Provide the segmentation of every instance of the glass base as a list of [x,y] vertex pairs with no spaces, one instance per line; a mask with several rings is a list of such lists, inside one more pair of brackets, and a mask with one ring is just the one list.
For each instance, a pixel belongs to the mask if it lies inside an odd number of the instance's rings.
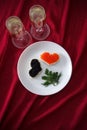
[[30,32],[33,38],[37,40],[44,40],[48,37],[50,33],[50,29],[48,25],[49,24],[44,24],[42,28],[35,28],[32,24]]
[[24,32],[19,36],[17,37],[12,37],[12,42],[15,47],[20,48],[25,48],[26,47],[31,43],[32,39],[30,34],[26,31]]

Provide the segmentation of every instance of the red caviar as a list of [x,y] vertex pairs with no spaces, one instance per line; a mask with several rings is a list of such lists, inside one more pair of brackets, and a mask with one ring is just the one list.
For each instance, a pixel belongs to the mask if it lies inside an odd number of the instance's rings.
[[48,64],[53,64],[57,62],[59,60],[60,56],[56,53],[50,54],[49,52],[45,52],[41,54],[40,58],[45,62]]

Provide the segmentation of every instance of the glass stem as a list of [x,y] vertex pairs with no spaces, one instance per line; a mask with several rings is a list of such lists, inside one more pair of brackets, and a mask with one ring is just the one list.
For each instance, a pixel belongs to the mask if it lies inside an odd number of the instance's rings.
[[35,23],[36,32],[39,32],[40,33],[44,31],[43,28],[43,21],[40,21]]

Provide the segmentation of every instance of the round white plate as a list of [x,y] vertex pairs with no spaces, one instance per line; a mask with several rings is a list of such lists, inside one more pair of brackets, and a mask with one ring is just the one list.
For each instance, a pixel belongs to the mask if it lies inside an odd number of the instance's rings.
[[[72,63],[70,57],[64,48],[57,44],[53,42],[47,41],[41,41],[34,43],[26,48],[22,53],[19,58],[17,66],[17,71],[19,79],[24,87],[31,92],[35,94],[42,95],[50,95],[58,92],[64,88],[66,86],[70,79],[72,72]],[[62,75],[59,80],[59,84],[56,86],[50,85],[47,87],[41,84],[45,81],[43,80],[42,79],[42,75],[43,77],[46,68],[55,72],[59,72],[60,73],[61,71]],[[40,56],[43,52],[58,53],[60,56],[60,60],[56,63],[52,65],[48,65],[42,61],[41,62]],[[38,59],[41,65],[42,70],[37,76],[33,78],[29,75],[29,71],[31,68],[30,63],[32,59]]]

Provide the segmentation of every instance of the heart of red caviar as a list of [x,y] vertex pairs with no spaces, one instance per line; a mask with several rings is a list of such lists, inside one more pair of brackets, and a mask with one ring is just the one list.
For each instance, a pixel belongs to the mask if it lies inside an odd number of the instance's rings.
[[41,54],[40,58],[45,62],[49,64],[51,64],[56,63],[59,59],[59,55],[56,53],[50,54],[49,52],[45,52]]

